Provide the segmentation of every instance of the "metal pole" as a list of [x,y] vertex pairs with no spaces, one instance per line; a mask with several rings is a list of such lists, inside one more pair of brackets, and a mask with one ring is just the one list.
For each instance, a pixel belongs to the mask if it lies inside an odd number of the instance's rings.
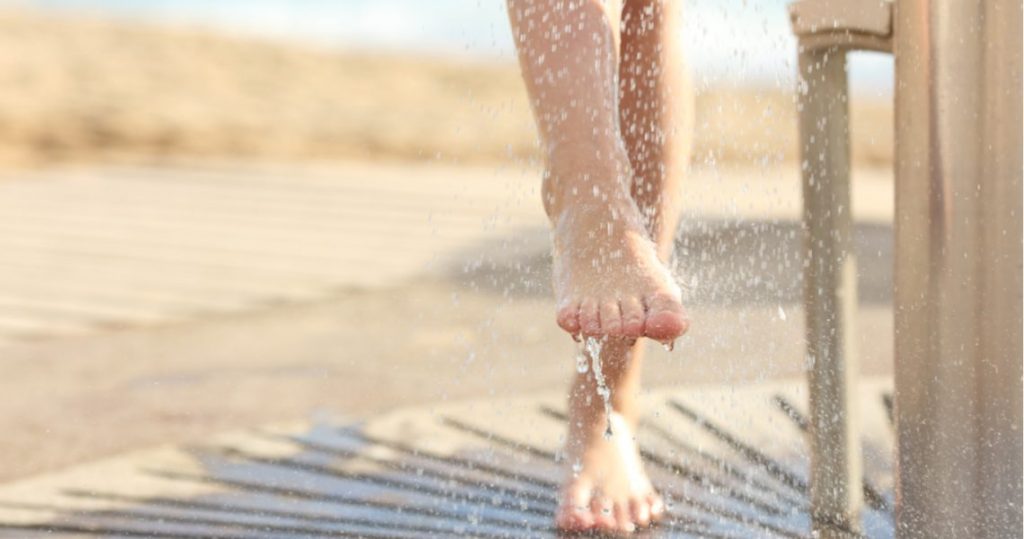
[[900,0],[896,5],[895,32],[896,78],[896,257],[894,306],[896,338],[897,532],[899,537],[1020,537],[1022,525],[1022,330],[1022,182],[1021,3],[1017,0]]
[[806,342],[808,358],[811,363],[809,375],[811,454],[811,498],[813,527],[819,538],[849,536],[845,531],[858,529],[862,501],[861,454],[858,436],[856,391],[858,370],[854,345],[854,321],[857,304],[855,257],[853,253],[849,145],[848,85],[845,52],[837,47],[813,48],[801,47],[799,55],[800,81],[800,123],[805,246],[805,284]]

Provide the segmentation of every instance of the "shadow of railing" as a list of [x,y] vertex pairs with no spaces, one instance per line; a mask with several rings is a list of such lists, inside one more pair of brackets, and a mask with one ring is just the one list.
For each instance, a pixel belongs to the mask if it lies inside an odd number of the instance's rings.
[[[464,440],[456,451],[444,452],[407,441],[399,434],[370,434],[364,426],[317,428],[299,435],[260,431],[253,434],[259,448],[265,444],[289,448],[285,453],[227,444],[192,449],[203,471],[152,467],[141,472],[150,480],[206,487],[215,493],[188,497],[130,495],[104,485],[86,485],[60,493],[67,504],[2,504],[7,508],[47,511],[58,516],[44,523],[0,522],[0,533],[16,532],[21,536],[102,536],[236,539],[255,537],[366,537],[370,538],[467,537],[497,538],[558,536],[552,525],[560,476],[565,468],[558,451],[461,417],[441,414],[430,420],[445,438]],[[669,502],[666,522],[639,535],[643,537],[771,537],[802,538],[810,536],[806,451],[770,455],[740,431],[683,400],[668,397],[639,427],[642,444],[641,450],[658,487]],[[881,492],[865,478],[867,536],[891,537],[892,512],[887,492]],[[803,413],[783,395],[774,396],[775,406],[761,406],[757,424],[791,423],[799,433],[807,426]],[[565,411],[539,403],[527,413],[527,424],[556,427],[566,420]],[[110,509],[76,509],[84,502],[110,504]],[[889,394],[881,392],[872,404],[883,409]],[[703,431],[706,440],[695,445],[687,436]],[[850,537],[866,536],[850,530]]]

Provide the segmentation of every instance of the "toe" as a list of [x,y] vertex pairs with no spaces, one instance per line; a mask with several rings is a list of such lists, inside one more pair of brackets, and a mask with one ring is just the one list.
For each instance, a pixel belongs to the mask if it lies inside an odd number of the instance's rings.
[[646,497],[638,497],[630,500],[630,515],[632,520],[637,526],[644,527],[648,526],[651,522],[650,503]]
[[562,305],[557,312],[557,322],[560,327],[567,332],[573,335],[580,333],[580,323],[579,319],[580,303],[578,300],[570,300]]
[[666,511],[666,507],[664,501],[660,495],[653,492],[647,496],[647,500],[650,511],[650,517],[652,522],[659,522],[664,518]]
[[685,333],[689,326],[689,322],[678,298],[666,295],[659,295],[646,299],[646,315],[644,333],[647,337],[661,341],[671,341]]
[[603,496],[597,496],[592,499],[591,504],[591,510],[593,521],[593,527],[599,530],[606,531],[612,531],[618,529],[616,516],[614,510],[614,505],[611,500]]
[[632,517],[628,501],[624,500],[614,504],[614,510],[617,530],[626,533],[630,533],[636,530],[636,525]]
[[567,531],[584,531],[593,527],[594,521],[591,510],[591,489],[584,486],[577,486],[564,490],[556,519],[556,524],[559,529]]
[[631,297],[620,301],[622,320],[623,335],[627,337],[637,338],[644,335],[645,314],[643,305],[639,298]]
[[579,320],[581,331],[584,335],[593,336],[597,336],[601,335],[600,324],[599,305],[595,300],[587,298],[581,302],[579,314]]
[[622,336],[622,320],[621,313],[618,301],[606,301],[600,305],[600,324],[603,335],[618,336]]

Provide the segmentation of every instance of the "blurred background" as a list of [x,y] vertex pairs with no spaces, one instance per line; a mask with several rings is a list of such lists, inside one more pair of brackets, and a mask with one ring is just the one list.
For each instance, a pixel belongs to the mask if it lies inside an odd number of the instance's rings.
[[[221,430],[313,418],[355,418],[400,406],[563,389],[571,371],[573,346],[553,324],[546,225],[538,199],[538,145],[501,0],[222,0],[0,0],[0,432],[0,483],[155,444],[191,442]],[[733,383],[800,376],[804,370],[800,297],[799,174],[794,88],[795,50],[783,1],[703,2],[686,2],[686,44],[698,93],[694,166],[686,188],[686,219],[679,240],[678,272],[687,289],[695,327],[671,354],[659,349],[648,365],[654,386]],[[861,360],[866,373],[883,374],[891,371],[892,62],[890,58],[862,53],[851,60],[854,197],[861,271]]]
[[[535,135],[518,75],[504,5],[500,0],[419,2],[414,0],[287,1],[269,0],[216,2],[144,0],[7,0],[3,17],[2,141],[5,163],[22,164],[170,157],[282,160],[332,160],[357,159],[491,163],[519,162],[536,157]],[[794,160],[795,150],[793,100],[795,48],[783,0],[754,0],[735,7],[688,2],[685,42],[700,94],[696,161]],[[851,69],[855,97],[854,157],[860,162],[885,165],[891,159],[891,57],[864,53],[855,57]]]

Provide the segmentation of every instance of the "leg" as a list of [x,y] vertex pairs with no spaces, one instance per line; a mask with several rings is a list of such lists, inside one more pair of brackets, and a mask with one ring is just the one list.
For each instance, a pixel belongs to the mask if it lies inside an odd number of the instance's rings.
[[[626,0],[621,22],[620,107],[621,131],[633,172],[631,193],[639,208],[650,237],[655,239],[660,258],[666,262],[671,253],[679,217],[679,186],[689,160],[693,112],[693,97],[678,40],[681,30],[681,6],[670,0]],[[591,495],[592,475],[635,482],[632,489],[617,487],[634,493],[628,501],[630,523],[641,526],[662,516],[664,505],[643,473],[632,436],[637,424],[636,400],[639,394],[643,346],[637,342],[611,340],[605,346],[602,355],[607,381],[612,393],[613,407],[621,422],[611,440],[603,440],[603,406],[599,399],[587,398],[596,394],[596,383],[591,373],[578,375],[573,384],[571,398],[570,442],[576,442],[583,469],[569,494],[584,502]],[[620,516],[622,503],[612,502],[613,513]],[[627,473],[615,474],[608,471],[609,463]],[[606,501],[595,504],[598,508],[610,505]],[[606,483],[604,491],[617,490]],[[601,515],[594,511],[591,518],[600,519]],[[647,492],[639,498],[637,492]]]
[[680,184],[689,162],[692,143],[694,97],[680,41],[682,31],[680,2],[673,0],[626,0],[622,20],[622,59],[620,65],[620,126],[634,172],[631,192],[640,209],[652,239],[657,243],[660,257],[666,262],[670,256],[679,219],[680,203]]
[[[680,183],[689,161],[693,115],[693,94],[678,40],[681,32],[681,6],[673,0],[626,0],[622,17],[620,76],[620,126],[633,172],[631,195],[636,202],[650,237],[655,241],[660,258],[667,263],[670,258],[680,215]],[[618,393],[623,399],[640,391],[639,377],[642,346],[636,345],[632,351],[632,359],[618,382],[624,390]],[[622,402],[619,411],[628,419],[636,418],[631,402]]]
[[[661,261],[669,262],[680,216],[680,185],[689,161],[692,141],[693,93],[679,40],[682,31],[680,2],[672,0],[626,0],[622,17],[620,76],[620,126],[633,172],[631,194],[639,208],[650,237],[654,239]],[[639,380],[642,346],[633,346],[632,357],[617,383],[623,388],[617,393],[622,401],[617,409],[629,420],[635,421],[636,413],[630,398],[641,390]]]
[[[573,472],[564,485],[557,522],[561,528],[579,530],[594,528],[605,530],[632,531],[658,520],[663,516],[665,508],[661,497],[656,493],[645,472],[634,435],[637,420],[636,401],[639,391],[639,357],[641,346],[633,339],[609,338],[604,341],[601,353],[604,375],[612,396],[612,418],[606,417],[604,403],[598,395],[596,380],[592,370],[576,375],[570,388],[569,403],[569,434],[566,445],[566,453]],[[611,435],[605,433],[610,425]]]
[[617,35],[618,11],[599,0],[509,0],[509,11],[523,74],[545,150],[546,166],[543,188],[544,206],[552,222],[554,250],[554,279],[559,325],[572,334],[636,337],[645,336],[664,341],[673,340],[686,331],[687,324],[680,301],[680,291],[662,261],[643,224],[643,218],[631,194],[632,174],[628,153],[619,128]]
[[[560,527],[630,530],[660,516],[664,508],[643,470],[632,432],[636,421],[635,399],[639,389],[639,349],[634,338],[643,335],[669,340],[685,331],[678,291],[662,263],[671,245],[671,235],[659,231],[674,228],[675,212],[667,213],[662,196],[636,197],[631,168],[646,171],[669,170],[646,161],[668,159],[671,153],[644,149],[635,157],[628,152],[618,118],[638,116],[619,110],[617,83],[617,9],[592,1],[563,2],[510,0],[510,14],[524,75],[547,155],[543,202],[554,225],[556,271],[555,281],[560,307],[559,322],[568,332],[602,336],[605,342],[602,358],[615,412],[612,438],[603,437],[607,419],[591,372],[576,376],[570,394],[570,433],[567,449],[575,472],[565,486],[559,516]],[[666,177],[645,172],[642,182],[660,193],[669,182],[653,180]],[[638,56],[629,69],[649,71],[655,56]],[[659,117],[644,113],[638,117],[652,125]],[[634,129],[648,129],[647,124],[638,124]]]

